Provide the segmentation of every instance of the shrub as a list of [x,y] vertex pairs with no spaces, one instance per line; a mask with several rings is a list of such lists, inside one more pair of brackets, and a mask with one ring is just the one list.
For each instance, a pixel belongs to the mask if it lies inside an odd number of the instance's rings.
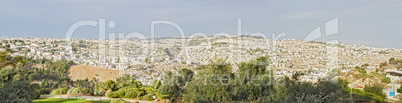
[[91,91],[87,88],[82,88],[81,90],[83,94],[89,94],[90,92]]
[[44,88],[40,89],[40,94],[48,94],[52,91],[48,88]]
[[125,93],[125,96],[123,97],[128,98],[133,98],[137,97],[137,94],[134,92],[129,92]]
[[168,99],[172,96],[170,95],[166,95],[156,92],[155,95],[158,99]]
[[138,91],[137,93],[136,91],[137,97],[139,97],[145,95],[145,92],[143,91]]
[[112,90],[110,89],[105,92],[105,96],[108,96],[108,94],[112,93]]
[[143,100],[151,100],[149,101],[154,100],[153,96],[156,94],[150,93],[152,94],[147,94],[138,98],[138,99]]
[[107,97],[111,98],[115,98],[115,93],[111,92],[113,93],[109,93],[108,92]]
[[34,91],[40,86],[35,86],[26,81],[11,81],[13,82],[4,83],[4,84],[0,86],[0,103],[31,103],[37,96],[37,92]]
[[397,89],[397,93],[402,93],[402,85]]
[[117,98],[123,98],[125,95],[126,94],[122,91],[116,91],[115,94]]
[[372,93],[377,95],[383,98],[386,98],[387,97],[385,93],[383,91],[383,87],[379,85],[371,85],[373,86],[369,85],[365,85],[365,87],[363,89],[365,92]]
[[67,94],[76,95],[83,95],[83,93],[81,89],[77,88],[72,88],[68,90],[67,93]]
[[107,90],[102,89],[98,89],[94,91],[94,95],[99,96],[104,96],[106,91]]
[[61,94],[66,94],[67,92],[67,88],[60,88],[53,90],[50,94],[56,95]]
[[108,97],[113,98],[122,98],[126,95],[125,94],[124,92],[119,90],[120,91],[115,91],[111,93],[108,94]]
[[381,80],[383,84],[384,83],[388,83],[386,84],[391,83],[391,79],[389,77],[385,77]]
[[155,92],[153,88],[147,87],[145,88],[143,88],[142,87],[143,91],[144,89],[147,94],[154,93]]

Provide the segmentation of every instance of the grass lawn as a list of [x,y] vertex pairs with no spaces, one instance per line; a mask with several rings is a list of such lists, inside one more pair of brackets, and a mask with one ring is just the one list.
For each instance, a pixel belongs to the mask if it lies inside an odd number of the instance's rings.
[[68,99],[52,98],[46,98],[42,99],[37,99],[32,102],[35,103],[109,103],[110,101],[111,100],[99,101],[95,101],[80,99]]

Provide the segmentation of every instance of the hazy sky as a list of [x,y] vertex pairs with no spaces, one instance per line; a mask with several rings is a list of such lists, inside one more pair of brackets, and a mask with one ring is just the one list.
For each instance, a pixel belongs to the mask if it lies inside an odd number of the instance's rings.
[[[158,20],[166,20],[171,21],[179,25],[184,31],[185,35],[190,35],[198,32],[202,32],[211,35],[222,32],[237,35],[237,20],[242,19],[242,34],[259,32],[266,34],[269,39],[272,33],[281,33],[283,32],[287,34],[283,39],[288,38],[293,38],[302,40],[313,30],[318,27],[321,27],[321,31],[325,33],[324,26],[325,23],[335,18],[339,19],[339,34],[335,37],[341,42],[368,46],[381,47],[402,48],[402,0],[335,0],[331,1],[327,0],[303,0],[303,2],[296,2],[285,0],[240,1],[233,0],[221,1],[212,0],[208,1],[204,0],[200,1],[183,1],[185,0],[169,1],[164,0],[156,1],[150,0],[140,1],[116,0],[112,1],[100,0],[86,1],[88,0],[69,0],[57,1],[53,0],[35,1],[29,0],[25,1],[3,0],[0,4],[0,36],[15,37],[41,37],[64,38],[67,30],[71,25],[81,20],[97,20],[103,17],[107,21],[115,21],[116,25],[114,29],[107,29],[105,33],[126,33],[137,32],[149,36],[151,29],[151,21]],[[73,38],[89,39],[90,38],[98,38],[98,27],[84,26],[75,31]],[[179,36],[179,32],[171,26],[167,25],[156,25],[155,33],[156,37],[160,37]]]

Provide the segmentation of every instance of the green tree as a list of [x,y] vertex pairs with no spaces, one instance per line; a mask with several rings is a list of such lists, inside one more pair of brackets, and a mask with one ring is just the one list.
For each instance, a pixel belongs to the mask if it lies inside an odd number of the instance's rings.
[[375,85],[365,85],[363,89],[364,91],[369,93],[373,93],[382,97],[382,98],[386,98],[386,96],[383,92],[383,87],[378,84],[373,84]]
[[183,68],[178,71],[178,72],[185,80],[187,82],[191,80],[194,74],[194,72],[186,68]]
[[0,71],[0,83],[4,83],[10,81],[26,81],[28,80],[28,76],[25,70],[24,69],[14,68],[10,66],[9,66],[2,68]]
[[[230,86],[225,83],[229,81],[224,79],[223,84],[219,79],[218,81],[217,77],[222,76],[230,77],[234,75],[231,73],[232,69],[232,67],[222,59],[211,59],[209,65],[205,66],[204,70],[201,72],[187,84],[186,89],[184,93],[184,101],[187,102],[228,102],[232,99],[230,95]],[[204,80],[210,80],[210,82],[205,83]],[[229,79],[231,78],[226,78]]]
[[0,87],[0,102],[3,103],[30,103],[39,96],[38,91],[36,91],[38,88],[38,86],[34,84],[31,84],[27,81],[12,81],[8,82]]
[[251,60],[248,62],[243,62],[239,64],[239,73],[240,74],[236,75],[235,84],[232,91],[233,92],[232,96],[233,95],[232,99],[234,100],[243,101],[247,100],[248,101],[261,101],[264,96],[267,96],[273,92],[271,85],[272,81],[274,83],[272,74],[269,73],[266,68],[268,66],[269,58],[268,56],[261,56],[255,60]]
[[3,62],[8,61],[9,57],[8,53],[5,51],[0,51],[0,62]]
[[398,93],[402,93],[402,84],[397,90]]
[[99,86],[103,89],[108,90],[115,90],[116,88],[116,83],[112,80],[108,80],[104,82],[99,82]]
[[337,84],[342,87],[344,88],[348,88],[349,81],[345,80],[347,79],[337,78]]
[[343,87],[329,81],[320,81],[316,83],[297,82],[296,84],[290,86],[287,90],[288,96],[287,94],[288,99],[286,99],[286,102],[291,103],[326,103],[333,102],[348,103],[353,101],[350,98],[350,94],[347,90],[343,89]]

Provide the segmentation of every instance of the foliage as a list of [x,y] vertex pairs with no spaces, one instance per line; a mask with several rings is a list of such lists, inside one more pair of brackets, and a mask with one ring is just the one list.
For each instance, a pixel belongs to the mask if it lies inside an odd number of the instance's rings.
[[65,94],[67,93],[68,89],[66,88],[60,88],[53,90],[50,94],[54,95]]
[[153,89],[157,90],[161,85],[162,85],[160,80],[153,80],[152,85]]
[[31,102],[38,97],[38,93],[37,93],[36,89],[40,87],[37,86],[39,85],[31,84],[27,81],[11,81],[6,83],[0,87],[0,102],[3,103],[27,103]]
[[110,89],[105,92],[105,96],[108,96],[111,92],[112,94],[112,90]]
[[154,100],[153,96],[155,96],[155,94],[151,93],[152,94],[147,94],[138,98],[140,100]]
[[[354,102],[380,102],[384,101],[384,98],[380,96],[373,93],[370,93],[362,91],[359,89],[353,89],[353,95],[352,93],[353,101]],[[349,91],[350,93],[350,88]]]
[[[9,102],[32,102],[32,100],[38,97],[39,91],[36,90],[40,87],[36,84],[30,84],[30,81],[28,81],[26,69],[25,71],[22,67],[22,63],[17,63],[16,67],[9,66],[1,68],[0,73],[0,102],[6,103]],[[6,63],[8,61],[2,60]],[[4,55],[3,57],[0,56],[3,60]]]
[[266,67],[267,65],[268,67],[268,56],[261,56],[255,60],[251,60],[248,62],[244,62],[240,63],[239,67],[239,71],[240,71],[239,75],[236,75],[236,81],[233,81],[236,83],[232,91],[235,92],[231,95],[233,95],[232,99],[235,100],[242,100],[242,101],[246,100],[255,101],[259,101],[266,96],[273,92],[274,92],[273,88],[271,87],[273,82],[274,82],[272,76],[273,78],[272,74],[268,73]]
[[81,90],[83,89],[77,88],[72,88],[68,90],[66,94],[73,95],[82,95],[85,93]]
[[360,66],[362,67],[368,67],[369,65],[370,64],[366,63],[362,65]]
[[287,102],[291,102],[314,103],[324,103],[337,101],[338,102],[351,102],[351,100],[349,96],[349,92],[342,87],[329,81],[320,81],[316,83],[297,83],[293,85],[292,85],[287,89],[288,97]]
[[337,84],[342,87],[345,88],[347,88],[349,83],[349,81],[345,79],[339,78],[337,78]]
[[140,81],[135,81],[135,75],[124,75],[126,76],[118,77],[116,80],[116,88],[121,88],[129,86],[134,85],[138,87],[141,87],[142,84],[141,83],[137,83]]
[[[248,62],[243,62],[239,64],[239,72],[234,75],[231,71],[231,66],[227,65],[223,60],[210,60],[213,61],[208,65],[198,67],[197,70],[202,70],[197,72],[197,75],[194,75],[192,80],[188,82],[184,89],[183,100],[185,102],[275,102],[273,103],[284,102],[290,103],[297,102],[313,103],[332,102],[350,102],[359,101],[352,98],[350,98],[350,94],[347,86],[349,81],[339,78],[335,81],[332,81],[332,78],[322,79],[315,83],[311,83],[298,81],[298,78],[304,74],[300,72],[296,72],[292,77],[292,79],[285,77],[274,78],[273,71],[271,71],[266,68],[269,62],[268,57],[260,57],[255,60],[251,60]],[[383,100],[381,97],[373,93],[363,92],[360,94],[353,94],[362,97],[366,97],[370,98],[362,101]],[[226,79],[219,81],[215,81],[214,75],[225,75]],[[162,85],[159,89],[165,92],[170,90],[166,88],[175,88]],[[255,77],[261,77],[258,79]]]
[[367,73],[365,69],[361,67],[356,66],[355,68],[362,74],[365,75],[367,75]]
[[186,68],[183,68],[178,71],[178,73],[186,80],[184,81],[188,81],[191,80],[194,74],[194,72]]
[[[229,82],[227,80],[224,81],[225,83],[220,82],[220,80],[218,80],[218,77],[224,75],[227,77],[230,76],[234,75],[231,73],[232,69],[233,68],[222,59],[218,59],[216,60],[210,60],[210,64],[206,66],[203,71],[198,74],[195,78],[187,84],[186,89],[184,92],[184,101],[187,102],[228,102],[231,100],[230,93],[229,89],[230,90],[229,86],[224,84]],[[212,80],[208,83],[204,83],[205,80]]]
[[363,89],[365,92],[372,93],[377,95],[383,98],[386,98],[386,96],[383,92],[383,87],[377,84],[373,84],[375,85],[365,85]]
[[388,77],[384,77],[381,81],[384,83],[388,84],[391,83],[391,79]]
[[102,89],[95,89],[94,91],[94,95],[97,96],[104,96],[106,92],[106,90]]
[[397,89],[397,93],[402,93],[402,85]]
[[107,90],[115,90],[116,88],[116,83],[112,80],[108,80],[104,82],[99,82],[98,85],[100,88]]
[[0,83],[5,83],[11,81],[26,81],[28,80],[26,71],[24,69],[18,68],[14,68],[10,66],[9,66],[2,68],[0,71]]

